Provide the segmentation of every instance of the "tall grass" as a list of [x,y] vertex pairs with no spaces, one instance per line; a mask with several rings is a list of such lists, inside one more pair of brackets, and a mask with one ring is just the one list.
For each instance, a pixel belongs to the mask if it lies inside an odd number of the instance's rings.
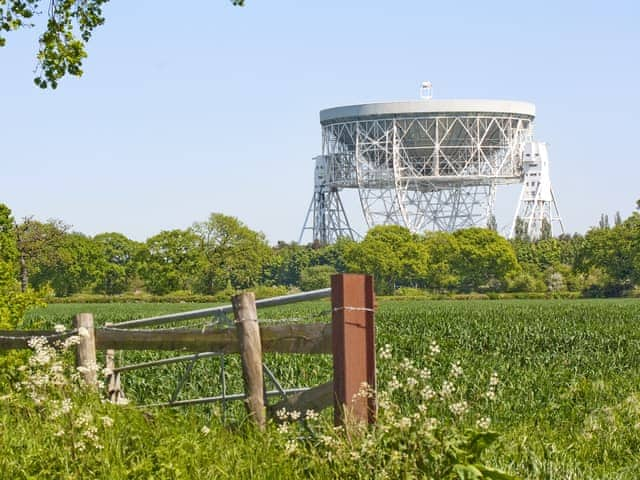
[[[381,302],[377,317],[377,341],[379,345],[391,344],[397,355],[414,360],[417,368],[426,366],[431,341],[435,340],[441,347],[443,369],[459,360],[464,372],[460,386],[470,396],[477,397],[493,372],[498,372],[502,389],[497,402],[487,406],[494,428],[501,433],[500,440],[488,452],[490,463],[528,478],[561,479],[570,478],[635,479],[640,468],[640,305],[639,300],[453,301],[415,301]],[[72,315],[81,311],[94,311],[99,324],[195,308],[190,305],[85,305],[55,305],[31,312],[28,322],[49,326],[62,321],[69,322]],[[329,380],[332,360],[327,356],[267,355],[266,362],[286,386],[312,385]],[[137,402],[167,400],[175,385],[170,382],[186,367],[173,366],[124,377],[127,394]],[[261,318],[276,320],[293,317],[304,320],[329,320],[328,302],[311,302],[260,311]],[[195,368],[184,396],[219,393],[217,360],[209,360]],[[157,418],[168,415],[185,422],[203,423],[202,409],[192,409],[188,412],[156,412]],[[227,371],[230,390],[241,391],[238,360],[228,356]],[[159,355],[146,352],[123,352],[119,362],[128,363]],[[217,426],[214,419],[215,434],[225,436],[231,433]],[[379,376],[388,374],[381,365]],[[197,425],[192,425],[192,433],[197,436]],[[235,414],[239,420],[242,414],[239,408]],[[269,445],[259,447],[268,452]]]

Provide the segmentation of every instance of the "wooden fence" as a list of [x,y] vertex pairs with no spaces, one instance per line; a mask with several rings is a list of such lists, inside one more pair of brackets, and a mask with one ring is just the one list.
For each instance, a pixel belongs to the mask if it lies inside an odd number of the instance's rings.
[[[98,327],[94,326],[92,313],[81,313],[75,317],[75,332],[82,328],[85,334],[78,345],[76,359],[78,366],[91,367],[96,365],[96,350],[106,351],[107,367],[113,372],[106,385],[113,400],[119,393],[119,373],[137,368],[225,354],[239,354],[241,358],[245,393],[237,397],[243,398],[251,416],[260,428],[264,427],[267,416],[282,408],[304,412],[308,409],[319,410],[333,406],[335,424],[343,424],[347,417],[373,423],[376,414],[375,395],[357,395],[364,383],[375,392],[375,330],[374,317],[375,301],[372,277],[353,273],[332,276],[331,288],[310,292],[256,301],[253,293],[243,293],[233,297],[231,305],[124,322]],[[297,354],[333,354],[333,381],[306,390],[290,392],[283,400],[271,405],[266,404],[262,355],[271,352]],[[260,325],[256,307],[272,306],[325,297],[331,295],[332,323]],[[135,365],[114,367],[113,350],[166,350],[196,353]],[[228,312],[234,312],[235,326],[227,328],[212,327],[200,328],[142,329],[132,328],[170,323],[215,315]],[[0,350],[28,348],[27,342],[32,337],[62,338],[66,335],[48,331],[0,331]],[[91,385],[96,385],[96,368],[81,369],[84,380]],[[207,398],[169,403],[173,405],[204,402]]]

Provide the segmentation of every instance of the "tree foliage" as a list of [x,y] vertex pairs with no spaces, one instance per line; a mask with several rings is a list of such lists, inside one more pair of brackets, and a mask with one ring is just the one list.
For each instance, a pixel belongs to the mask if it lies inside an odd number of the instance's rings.
[[429,254],[425,244],[416,240],[416,236],[406,228],[394,225],[372,227],[360,244],[353,244],[346,254],[347,263],[351,271],[358,271],[373,275],[376,280],[376,287],[380,293],[391,293],[399,286],[414,286],[427,275],[429,260]]
[[258,284],[271,261],[273,253],[263,234],[250,229],[236,218],[218,213],[212,213],[207,221],[194,224],[192,229],[200,238],[200,247],[203,257],[203,262],[198,289],[203,293],[209,294],[230,287],[234,289],[245,289]]
[[140,256],[140,273],[144,281],[147,290],[155,294],[164,294],[179,290],[189,290],[193,288],[198,271],[203,260],[199,249],[200,239],[196,234],[189,230],[172,230],[162,232],[148,239]]

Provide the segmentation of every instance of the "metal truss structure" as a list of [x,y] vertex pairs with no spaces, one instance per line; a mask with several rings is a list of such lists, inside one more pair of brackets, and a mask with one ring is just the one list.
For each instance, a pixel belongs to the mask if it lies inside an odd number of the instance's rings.
[[406,226],[412,232],[431,230],[451,231],[472,226],[485,226],[493,216],[496,189],[498,185],[523,182],[523,152],[533,135],[534,106],[529,103],[479,100],[433,100],[428,98],[420,101],[358,105],[324,110],[320,113],[322,129],[322,155],[316,158],[314,194],[300,238],[301,242],[306,231],[313,231],[313,240],[325,244],[334,242],[339,237],[358,237],[350,226],[339,194],[342,189],[357,189],[364,218],[368,227],[391,224]]
[[558,210],[557,202],[551,185],[549,169],[549,159],[547,145],[541,142],[532,142],[525,145],[523,163],[523,186],[510,232],[510,238],[516,237],[519,221],[529,237],[534,240],[539,239],[545,235],[545,228],[549,229],[547,233],[551,234],[555,224],[559,229],[561,233],[565,233],[564,226]]

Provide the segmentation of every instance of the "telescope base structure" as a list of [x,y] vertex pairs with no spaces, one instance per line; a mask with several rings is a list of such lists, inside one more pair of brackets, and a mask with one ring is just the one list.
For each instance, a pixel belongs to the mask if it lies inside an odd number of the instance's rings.
[[356,231],[352,229],[347,218],[346,213],[337,189],[320,186],[315,189],[313,197],[307,213],[303,227],[299,239],[299,243],[302,243],[306,230],[312,230],[313,242],[322,245],[332,244],[342,237],[355,240],[361,237]]
[[524,237],[535,240],[552,236],[555,231],[564,235],[565,231],[551,184],[549,168],[549,159],[547,145],[542,142],[530,142],[525,145],[523,159],[523,167],[524,175],[523,186],[511,228],[510,238],[519,237]]

